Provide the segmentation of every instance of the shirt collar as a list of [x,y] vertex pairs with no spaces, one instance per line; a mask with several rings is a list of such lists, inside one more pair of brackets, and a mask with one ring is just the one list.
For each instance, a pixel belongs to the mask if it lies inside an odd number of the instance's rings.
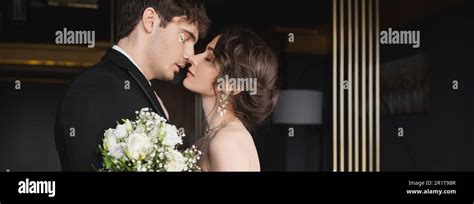
[[[112,49],[116,50],[121,53],[129,59],[138,69],[141,73],[145,76],[144,72],[142,70],[138,65],[130,56],[129,54],[128,56],[128,53],[117,45],[113,45]],[[148,82],[150,85],[151,87],[151,83],[149,80]]]

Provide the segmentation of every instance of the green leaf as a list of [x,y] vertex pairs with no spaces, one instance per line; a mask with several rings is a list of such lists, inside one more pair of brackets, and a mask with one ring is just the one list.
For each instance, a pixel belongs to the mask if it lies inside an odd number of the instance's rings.
[[109,157],[104,157],[103,161],[104,159],[104,164],[106,169],[110,169],[113,163]]

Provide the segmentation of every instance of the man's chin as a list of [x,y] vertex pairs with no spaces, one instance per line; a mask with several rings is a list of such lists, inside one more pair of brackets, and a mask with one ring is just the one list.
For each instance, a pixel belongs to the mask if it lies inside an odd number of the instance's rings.
[[163,81],[170,81],[174,80],[175,76],[174,72],[173,74],[169,75],[164,75],[157,78],[158,80]]

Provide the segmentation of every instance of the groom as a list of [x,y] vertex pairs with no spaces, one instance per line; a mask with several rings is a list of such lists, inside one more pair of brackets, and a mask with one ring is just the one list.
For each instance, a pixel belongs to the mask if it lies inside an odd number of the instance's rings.
[[155,79],[167,81],[173,79],[175,74],[188,63],[189,58],[194,55],[194,45],[200,36],[204,35],[210,22],[202,4],[196,0],[124,0],[119,3],[120,7],[118,15],[118,43],[108,50],[100,62],[80,75],[70,84],[57,113],[55,125],[55,141],[63,171],[91,171],[95,168],[101,168],[101,157],[97,150],[106,129],[116,127],[116,121],[126,118],[135,119],[135,112],[144,107],[148,107],[163,117],[168,118],[166,110],[160,98],[151,86],[150,80]]

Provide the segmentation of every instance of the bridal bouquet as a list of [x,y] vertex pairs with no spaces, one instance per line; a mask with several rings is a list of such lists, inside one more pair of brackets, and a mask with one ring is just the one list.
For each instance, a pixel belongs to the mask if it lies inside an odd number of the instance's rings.
[[125,119],[113,129],[111,128],[105,131],[102,145],[98,146],[103,159],[103,166],[99,171],[125,171],[132,172],[136,171],[143,172],[189,171],[195,171],[200,170],[197,165],[197,161],[201,152],[194,146],[183,151],[179,151],[177,147],[182,144],[182,137],[185,136],[184,131],[178,129],[173,125],[168,124],[167,120],[153,112],[148,108],[143,108],[139,111],[136,111],[137,116],[135,122]]

